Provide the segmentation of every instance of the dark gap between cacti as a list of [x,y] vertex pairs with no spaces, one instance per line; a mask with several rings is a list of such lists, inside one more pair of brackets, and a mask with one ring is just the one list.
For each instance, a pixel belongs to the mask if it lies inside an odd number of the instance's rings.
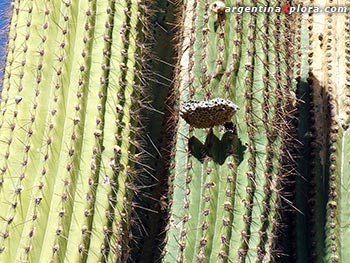
[[176,119],[173,118],[174,111],[173,92],[171,89],[176,54],[174,41],[176,20],[175,13],[176,7],[172,1],[156,1],[151,8],[156,9],[149,26],[147,25],[149,34],[152,34],[153,42],[151,46],[152,51],[151,58],[148,62],[150,72],[149,81],[147,85],[148,92],[151,96],[150,101],[141,113],[140,117],[145,127],[143,138],[146,159],[142,161],[149,169],[145,170],[134,183],[135,188],[137,193],[134,197],[133,201],[134,205],[132,216],[130,251],[128,262],[155,262],[160,261],[162,248],[164,242],[167,217],[167,202],[166,197],[168,189],[168,168],[170,164],[170,153],[172,146],[172,135]]
[[[306,234],[310,231],[308,223],[310,216],[310,209],[307,199],[311,169],[310,165],[311,155],[311,113],[312,106],[311,102],[310,85],[305,81],[298,79],[297,88],[297,97],[299,101],[298,116],[298,139],[301,143],[301,144],[298,150],[299,156],[297,156],[297,171],[298,175],[296,179],[295,200],[296,206],[300,211],[295,214],[295,222],[290,222],[293,230],[289,232],[291,237],[294,251],[299,251],[299,255],[297,257],[306,261],[309,257],[310,249],[310,237]],[[298,246],[295,242],[299,237],[299,235],[305,235],[305,243]],[[292,256],[296,259],[296,254]]]
[[326,235],[325,233],[327,193],[329,186],[329,162],[322,163],[322,160],[328,160],[329,152],[331,121],[329,99],[329,95],[321,84],[314,75],[310,74],[306,82],[299,82],[298,89],[298,96],[304,103],[300,103],[299,112],[299,117],[298,136],[302,146],[299,150],[297,158],[298,170],[298,175],[296,179],[296,203],[297,209],[301,212],[296,212],[293,244],[295,245],[294,251],[298,251],[295,255],[295,262],[316,262],[316,256],[321,259],[325,250],[322,242]]

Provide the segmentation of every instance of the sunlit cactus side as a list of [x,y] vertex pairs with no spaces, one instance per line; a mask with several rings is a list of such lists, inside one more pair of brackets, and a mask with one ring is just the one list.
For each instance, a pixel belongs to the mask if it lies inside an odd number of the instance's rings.
[[[174,152],[169,195],[171,202],[170,215],[166,242],[163,254],[163,262],[270,262],[281,253],[286,253],[278,242],[284,224],[280,210],[285,208],[282,199],[287,200],[284,181],[293,176],[293,164],[290,160],[290,146],[293,141],[291,120],[295,105],[293,75],[292,19],[284,14],[268,13],[247,14],[225,13],[222,6],[249,6],[253,4],[246,1],[200,1],[190,0],[185,2],[183,19],[181,23],[183,40],[179,46],[179,59],[176,85],[179,103],[178,108],[189,100],[205,101],[216,98],[229,99],[240,108],[232,118],[237,130],[218,127],[211,129],[197,129],[191,126],[183,119],[179,120]],[[263,2],[258,5],[279,6],[279,2]]]
[[137,175],[134,163],[140,163],[139,124],[140,98],[143,91],[142,76],[145,52],[144,40],[147,6],[141,1],[130,0],[120,1],[53,1],[14,1],[0,107],[0,208],[0,262],[121,262],[127,259],[133,192],[132,182]]

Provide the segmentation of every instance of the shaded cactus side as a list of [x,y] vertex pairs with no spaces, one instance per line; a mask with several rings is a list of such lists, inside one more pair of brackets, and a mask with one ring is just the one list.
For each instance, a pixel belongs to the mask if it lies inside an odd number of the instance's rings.
[[138,172],[134,165],[141,162],[140,128],[138,115],[141,108],[140,98],[143,91],[142,74],[146,46],[143,47],[147,7],[142,2],[130,0],[121,2],[109,1],[51,1],[41,5],[28,1],[14,2],[9,38],[8,51],[1,101],[0,137],[1,145],[0,163],[1,171],[0,198],[1,202],[0,241],[0,261],[11,262],[22,260],[41,262],[53,260],[60,262],[64,260],[89,262],[104,261],[121,261],[127,259],[133,192],[132,183]]
[[[340,13],[332,14],[311,14],[304,20],[306,27],[302,30],[308,32],[308,59],[304,69],[307,75],[310,95],[310,102],[311,124],[309,130],[304,136],[310,138],[310,154],[311,160],[309,168],[310,177],[305,177],[309,183],[307,210],[305,214],[306,222],[309,226],[300,236],[304,235],[310,239],[310,251],[297,251],[297,262],[303,262],[307,260],[315,262],[347,262],[349,256],[347,238],[349,230],[348,223],[348,200],[349,191],[348,187],[349,153],[348,142],[350,138],[348,129],[349,125],[349,102],[348,65],[347,61],[348,53],[349,15]],[[297,221],[297,224],[305,224],[305,222]]]
[[[281,185],[290,175],[287,169],[281,169],[281,165],[288,165],[287,157],[289,153],[291,124],[294,107],[292,58],[291,41],[289,33],[293,32],[290,19],[282,15],[260,13],[255,16],[247,14],[232,14],[214,10],[215,1],[186,1],[183,13],[183,40],[179,47],[179,71],[176,76],[180,105],[190,99],[205,100],[219,97],[231,99],[239,108],[233,120],[237,127],[237,133],[216,128],[212,130],[192,129],[184,120],[180,119],[176,139],[170,196],[172,202],[166,245],[164,251],[164,262],[224,262],[228,261],[240,262],[246,260],[270,261],[276,256],[276,250],[281,249],[277,241],[281,224],[279,207],[283,206],[280,196],[285,194],[281,189]],[[249,3],[228,1],[225,5],[249,5]]]

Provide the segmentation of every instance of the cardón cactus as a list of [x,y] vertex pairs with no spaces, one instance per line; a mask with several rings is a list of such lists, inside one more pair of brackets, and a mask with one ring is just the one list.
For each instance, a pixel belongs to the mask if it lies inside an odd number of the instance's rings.
[[6,66],[1,98],[0,135],[1,148],[0,159],[0,262],[84,262],[121,261],[127,258],[133,190],[130,183],[136,174],[135,163],[140,163],[140,153],[135,150],[141,146],[137,137],[140,128],[138,115],[141,105],[143,63],[146,49],[144,45],[147,6],[139,1],[52,1],[39,3],[32,1],[13,1],[13,14],[10,27]]
[[[349,258],[349,188],[349,124],[350,120],[349,47],[350,15],[342,14],[226,13],[226,6],[279,6],[291,4],[278,1],[237,1],[187,0],[182,2],[125,0],[29,1],[16,0],[13,4],[0,107],[0,262],[156,262],[346,262]],[[180,34],[172,41],[177,42],[178,63],[173,65],[173,50],[169,47],[173,31],[170,24],[176,24]],[[235,129],[222,130],[220,125],[233,121]],[[149,8],[151,4],[159,8],[153,18]],[[149,55],[149,47],[154,47],[153,56]],[[183,9],[176,14],[175,5]],[[305,4],[319,5],[318,1]],[[152,101],[144,105],[149,97]]]
[[[276,14],[226,14],[217,11],[209,1],[186,1],[182,26],[183,42],[180,43],[179,71],[176,77],[178,81],[179,101],[189,108],[188,100],[209,100],[214,97],[227,98],[235,102],[239,108],[233,119],[237,126],[237,134],[230,132],[222,134],[215,127],[213,133],[191,128],[180,118],[176,139],[170,191],[171,206],[169,224],[163,262],[270,262],[277,256],[276,252],[280,247],[278,234],[281,230],[282,218],[280,210],[283,206],[283,200],[288,193],[282,190],[284,183],[292,174],[282,167],[287,161],[290,150],[292,131],[293,93],[293,59],[288,60],[288,54],[293,54],[291,42],[293,29],[290,19]],[[187,119],[186,113],[181,113],[186,121],[196,127],[204,126]],[[228,1],[225,5],[234,5],[233,1]]]

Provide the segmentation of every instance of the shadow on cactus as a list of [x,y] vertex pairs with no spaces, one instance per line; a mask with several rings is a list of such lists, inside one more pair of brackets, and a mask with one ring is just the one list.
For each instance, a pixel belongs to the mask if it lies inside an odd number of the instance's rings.
[[237,161],[238,165],[242,161],[243,157],[243,153],[245,149],[238,138],[236,133],[229,131],[225,132],[221,139],[221,141],[212,131],[206,137],[204,145],[200,140],[193,136],[188,140],[188,148],[191,154],[202,163],[207,159],[212,159],[216,163],[220,164],[220,165],[224,164],[227,157],[233,155]]

